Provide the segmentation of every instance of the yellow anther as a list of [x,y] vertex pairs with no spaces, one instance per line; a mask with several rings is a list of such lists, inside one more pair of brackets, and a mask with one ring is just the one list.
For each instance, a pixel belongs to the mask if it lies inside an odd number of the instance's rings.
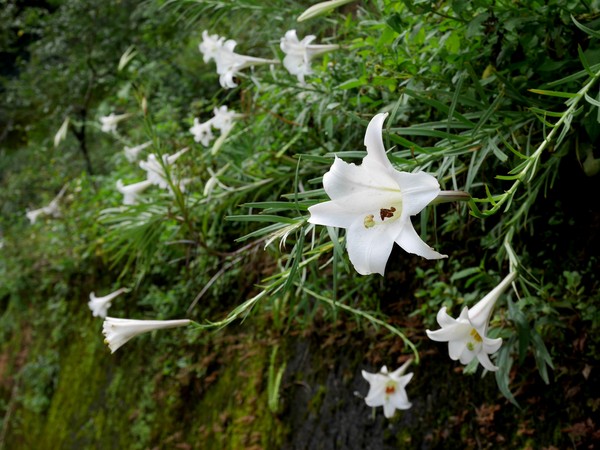
[[370,215],[365,216],[364,220],[364,224],[365,228],[371,228],[375,226],[374,215],[372,214],[368,214]]
[[472,328],[471,332],[470,333],[473,338],[476,342],[482,342],[482,339],[478,332],[477,332],[475,328]]

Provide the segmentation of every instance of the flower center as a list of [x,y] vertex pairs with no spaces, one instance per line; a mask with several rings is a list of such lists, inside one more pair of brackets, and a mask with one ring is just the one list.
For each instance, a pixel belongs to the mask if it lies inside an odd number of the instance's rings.
[[395,393],[396,391],[396,383],[392,381],[390,381],[386,384],[385,391],[386,395],[390,395]]
[[379,211],[378,216],[380,220],[376,220],[376,214],[369,214],[364,217],[364,227],[368,229],[382,224],[391,222],[400,217],[401,212],[401,208],[400,204],[395,206],[391,206],[388,208],[380,208]]
[[475,328],[472,328],[470,334],[476,342],[480,343],[481,341],[482,343],[482,339],[478,332],[477,332]]
[[475,328],[471,328],[470,335],[472,339],[468,343],[467,341],[467,346],[466,346],[469,351],[475,351],[476,348],[483,340]]

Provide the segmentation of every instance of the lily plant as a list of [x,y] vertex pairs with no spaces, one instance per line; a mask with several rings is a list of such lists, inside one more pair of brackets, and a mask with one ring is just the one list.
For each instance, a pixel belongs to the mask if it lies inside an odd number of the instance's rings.
[[396,409],[401,410],[408,410],[412,405],[409,401],[405,388],[415,374],[411,373],[405,375],[404,373],[413,360],[409,359],[398,369],[388,374],[387,367],[384,365],[379,373],[370,373],[363,370],[362,373],[363,378],[369,383],[369,390],[365,400],[367,405],[373,407],[383,406],[384,414],[386,418],[390,418],[394,416]]
[[[148,155],[147,161],[140,161],[139,165],[147,174],[147,179],[150,183],[158,186],[164,189],[169,189],[170,187],[166,175],[165,168],[173,166],[177,159],[189,150],[189,148],[185,148],[171,155],[167,154],[162,155],[162,165],[155,153]],[[172,180],[174,184],[179,184],[181,189],[183,186],[183,182],[176,180]]]
[[348,164],[336,156],[332,167],[323,177],[324,188],[331,200],[308,207],[310,223],[347,229],[346,244],[350,260],[357,272],[363,275],[375,273],[384,274],[386,264],[395,242],[406,251],[430,259],[438,259],[446,257],[433,249],[420,238],[412,225],[410,217],[417,214],[440,196],[440,187],[438,181],[431,175],[425,172],[409,173],[396,170],[387,157],[382,138],[382,127],[388,113],[381,113],[372,118],[367,128],[364,141],[367,151],[361,165]]
[[135,336],[151,331],[186,326],[192,323],[190,319],[172,320],[140,320],[106,317],[103,324],[103,333],[105,337],[104,341],[109,347],[112,353],[113,353]]
[[517,276],[516,272],[511,272],[491,291],[472,308],[464,307],[457,320],[447,314],[446,307],[442,307],[437,315],[437,321],[441,329],[434,331],[426,330],[428,337],[434,341],[443,342],[448,342],[449,357],[453,360],[459,360],[463,364],[469,364],[475,357],[484,368],[490,371],[497,371],[498,367],[491,362],[489,355],[499,350],[502,344],[502,338],[490,339],[487,335],[489,321],[495,304],[504,291],[510,286]]
[[311,44],[317,37],[313,35],[309,35],[305,37],[300,41],[297,36],[296,30],[288,30],[280,42],[280,48],[286,55],[283,60],[283,64],[290,74],[296,76],[299,82],[305,86],[305,76],[313,73],[311,67],[311,60],[315,57],[322,54],[340,48],[337,44],[323,45]]
[[151,146],[153,141],[149,141],[144,143],[137,146],[131,147],[126,146],[124,147],[124,151],[126,159],[130,162],[135,162],[138,158],[140,153],[145,149]]
[[192,127],[188,130],[194,135],[194,141],[200,143],[206,148],[214,138],[212,130],[212,119],[202,123],[200,121],[198,118],[194,118],[194,122]]
[[107,316],[108,310],[111,306],[114,299],[121,294],[130,291],[126,288],[121,288],[105,296],[101,297],[96,297],[95,293],[91,292],[89,295],[89,299],[88,305],[94,317],[99,317],[104,318]]
[[194,136],[194,140],[206,147],[209,145],[214,136],[212,132],[212,127],[220,131],[222,136],[226,136],[231,130],[234,127],[234,120],[244,116],[237,113],[233,110],[229,110],[227,106],[224,105],[213,109],[214,117],[205,122],[201,123],[198,118],[194,118],[194,124],[189,130]]
[[124,185],[120,178],[116,183],[117,190],[123,195],[123,205],[134,205],[138,203],[139,199],[139,195],[145,190],[153,184],[149,179],[128,185]]
[[113,133],[113,134],[117,132],[117,127],[118,123],[132,115],[128,113],[124,114],[116,115],[114,113],[110,113],[108,116],[104,116],[99,119],[101,123],[101,131],[108,133]]
[[280,61],[269,59],[259,58],[235,53],[236,41],[232,40],[226,40],[218,35],[211,35],[205,30],[202,35],[204,40],[199,45],[199,49],[203,54],[203,58],[206,63],[214,59],[217,67],[217,72],[221,86],[226,89],[236,88],[237,84],[233,79],[244,69],[258,65],[271,64],[278,64]]

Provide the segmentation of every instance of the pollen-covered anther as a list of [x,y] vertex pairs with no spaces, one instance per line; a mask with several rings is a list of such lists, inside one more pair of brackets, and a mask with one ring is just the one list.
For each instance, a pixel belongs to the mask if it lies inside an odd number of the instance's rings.
[[472,328],[470,334],[476,342],[482,342],[482,338],[481,337],[475,328]]
[[393,217],[395,212],[396,212],[396,208],[392,206],[390,209],[382,208],[380,210],[380,217],[383,222],[385,218],[389,218]]
[[396,386],[392,384],[388,384],[387,386],[386,384],[385,392],[387,395],[391,395],[391,394],[395,393],[396,389]]

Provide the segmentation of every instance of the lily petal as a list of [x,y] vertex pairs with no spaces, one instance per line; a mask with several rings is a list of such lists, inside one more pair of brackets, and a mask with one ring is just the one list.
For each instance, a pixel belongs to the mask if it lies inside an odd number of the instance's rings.
[[364,158],[363,163],[369,165],[374,162],[384,168],[394,170],[386,154],[382,134],[383,123],[387,117],[389,113],[379,113],[370,120],[365,134],[364,143],[367,150],[367,156]]
[[447,256],[437,252],[427,245],[418,235],[411,222],[407,219],[399,234],[395,240],[396,243],[406,251],[429,259],[437,259],[446,258]]
[[430,174],[423,172],[411,173],[394,171],[393,176],[402,193],[403,199],[403,214],[410,216],[418,214],[437,197],[440,191],[439,182]]
[[393,247],[395,235],[402,224],[398,221],[395,223],[380,227],[380,230],[365,227],[363,218],[358,218],[348,229],[346,242],[349,257],[356,271],[362,275],[377,273],[383,276],[388,259]]
[[486,370],[491,371],[493,372],[498,370],[499,368],[492,363],[487,353],[483,352],[481,352],[477,354],[477,358],[481,364]]

